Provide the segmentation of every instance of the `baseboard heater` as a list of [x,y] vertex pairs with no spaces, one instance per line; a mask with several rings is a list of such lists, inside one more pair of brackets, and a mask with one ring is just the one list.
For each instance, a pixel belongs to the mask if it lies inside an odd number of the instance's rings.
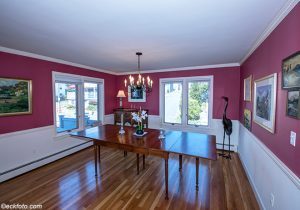
[[1,176],[8,173],[12,172],[16,170],[18,170],[22,168],[33,164],[41,161],[46,159],[57,155],[73,149],[77,147],[81,146],[85,144],[90,143],[91,142],[84,142],[84,143],[77,145],[61,151],[55,153],[44,157],[39,159],[25,164],[12,169],[10,169],[4,172],[1,172],[0,175]]
[[[224,151],[225,149],[225,151],[229,151],[228,148],[229,145],[231,149],[233,146],[234,149],[235,145],[229,144],[231,145],[227,144],[224,144]],[[221,143],[216,143],[216,145],[221,145],[222,147],[223,144]],[[218,149],[216,150],[220,150],[222,149]],[[227,147],[227,148],[226,149],[226,147]],[[233,150],[231,150],[231,151],[232,151]]]

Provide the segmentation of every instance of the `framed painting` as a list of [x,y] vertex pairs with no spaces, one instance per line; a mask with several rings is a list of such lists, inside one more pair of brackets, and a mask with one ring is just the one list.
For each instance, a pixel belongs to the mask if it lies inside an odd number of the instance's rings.
[[298,119],[300,119],[300,99],[299,101],[300,90],[289,90],[287,94],[287,112],[286,110],[287,116],[292,117]]
[[248,109],[244,109],[244,125],[247,129],[251,131],[251,111]]
[[274,134],[275,128],[276,99],[277,77],[277,73],[275,73],[260,79],[254,81],[254,85],[253,116],[253,121],[270,132]]
[[300,88],[300,50],[292,55],[286,58],[282,61],[282,88],[285,89],[296,88]]
[[0,116],[19,115],[27,114],[31,114],[32,112],[32,81],[30,80],[17,79],[9,78],[0,78]]
[[251,75],[245,79],[244,80],[244,101],[249,101],[250,103],[251,99],[251,87],[252,79],[252,75]]
[[128,102],[146,102],[146,92],[141,88],[137,89],[136,87],[136,89],[132,88],[129,86],[128,87]]

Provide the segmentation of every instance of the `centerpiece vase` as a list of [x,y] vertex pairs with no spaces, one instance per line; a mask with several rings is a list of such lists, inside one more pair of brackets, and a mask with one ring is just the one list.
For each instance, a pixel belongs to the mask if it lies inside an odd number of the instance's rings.
[[136,132],[137,135],[143,135],[144,133],[143,127],[141,122],[141,125],[138,124]]

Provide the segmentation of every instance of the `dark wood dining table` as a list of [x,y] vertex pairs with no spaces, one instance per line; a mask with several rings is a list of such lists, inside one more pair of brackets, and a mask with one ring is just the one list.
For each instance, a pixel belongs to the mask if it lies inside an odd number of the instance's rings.
[[[125,134],[119,134],[118,132],[120,128],[119,126],[111,125],[103,125],[90,128],[69,134],[74,137],[89,139],[93,141],[94,151],[95,174],[97,177],[97,158],[100,165],[100,146],[115,148],[125,151],[136,153],[137,159],[137,172],[139,172],[139,155],[142,154],[145,158],[145,155],[151,155],[160,157],[165,160],[165,199],[168,199],[168,161],[170,153],[179,154],[179,171],[182,167],[182,156],[188,156],[196,158],[196,190],[198,190],[199,162],[199,158],[203,158],[211,160],[217,160],[216,141],[216,136],[191,132],[175,131],[165,131],[165,138],[159,140],[160,130],[152,129],[144,129],[147,134],[142,137],[134,136],[135,128],[131,127],[124,127],[125,131]],[[143,158],[143,167],[145,163],[145,159]]]

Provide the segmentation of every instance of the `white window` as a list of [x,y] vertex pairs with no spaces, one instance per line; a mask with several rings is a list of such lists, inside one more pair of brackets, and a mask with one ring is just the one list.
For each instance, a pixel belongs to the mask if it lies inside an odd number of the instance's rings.
[[81,76],[77,75],[53,72],[53,84],[54,106],[54,120],[56,128],[56,133],[63,133],[72,131],[76,130],[80,130],[97,124],[103,120],[104,111],[103,107],[104,101],[104,91],[103,86],[104,80],[102,79]]
[[200,76],[198,77],[192,77],[174,78],[160,79],[160,115],[162,122],[163,126],[171,129],[174,128],[182,129],[189,128],[210,128],[210,124],[212,116],[212,98],[213,76]]

